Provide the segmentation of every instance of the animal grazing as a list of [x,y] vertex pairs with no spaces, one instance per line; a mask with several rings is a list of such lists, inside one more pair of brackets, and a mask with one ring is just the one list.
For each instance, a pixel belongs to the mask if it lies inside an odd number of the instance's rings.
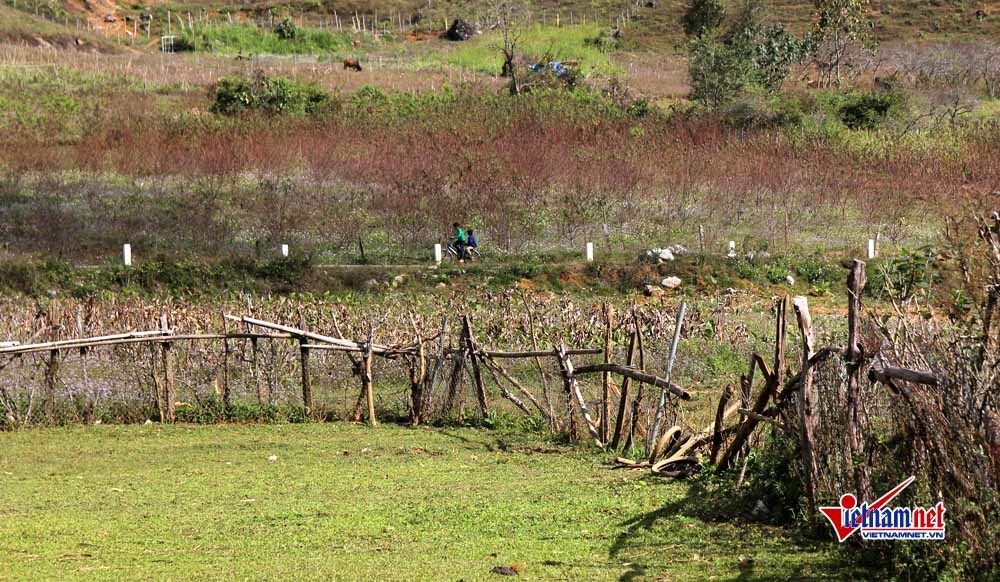
[[362,72],[362,67],[360,63],[357,59],[347,59],[343,61],[343,66],[344,70],[352,69],[357,72]]

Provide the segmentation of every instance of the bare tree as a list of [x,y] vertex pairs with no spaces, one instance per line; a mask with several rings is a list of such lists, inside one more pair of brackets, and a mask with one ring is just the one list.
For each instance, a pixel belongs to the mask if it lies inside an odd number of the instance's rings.
[[502,76],[509,79],[509,90],[512,95],[518,95],[522,89],[516,66],[516,62],[522,34],[518,24],[524,9],[523,4],[518,0],[498,0],[490,7],[501,35],[501,52],[503,56],[503,62],[501,72]]

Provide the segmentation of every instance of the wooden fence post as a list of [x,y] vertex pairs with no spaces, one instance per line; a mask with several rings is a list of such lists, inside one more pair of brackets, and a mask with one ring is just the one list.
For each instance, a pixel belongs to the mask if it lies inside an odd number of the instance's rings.
[[[259,363],[259,349],[257,337],[250,337],[251,351],[250,370],[255,383],[259,405],[264,406],[265,404],[270,405],[270,397],[269,393],[265,398],[264,386],[261,381]],[[253,315],[253,305],[251,297],[247,295],[248,313]],[[250,324],[244,321],[245,332],[250,333]]]
[[468,355],[468,344],[467,340],[466,329],[463,324],[463,329],[458,342],[458,352],[453,352],[453,367],[445,402],[444,409],[445,414],[450,414],[454,407],[456,399],[462,399],[458,391],[464,375],[466,359]]
[[802,338],[802,367],[798,406],[801,426],[800,438],[809,514],[810,520],[814,517],[816,506],[816,492],[818,477],[818,468],[814,452],[814,432],[816,408],[813,391],[813,381],[814,371],[809,361],[813,354],[814,342],[811,318],[807,298],[803,296],[795,296],[792,301],[798,319],[798,323]]
[[302,384],[302,396],[303,404],[307,416],[313,417],[313,406],[311,380],[309,372],[309,368],[310,350],[306,346],[305,338],[298,338],[300,353],[300,361]]
[[[223,357],[222,372],[223,394],[223,402],[224,410],[228,413],[231,407],[231,393],[229,373],[230,346],[228,339],[223,338]],[[226,319],[224,309],[221,313],[223,324],[223,331],[225,335],[229,334],[228,320]]]
[[869,500],[871,495],[870,476],[867,466],[863,459],[865,451],[864,434],[865,414],[862,400],[861,385],[861,372],[864,355],[859,344],[861,297],[867,282],[865,262],[858,260],[854,260],[847,280],[849,309],[848,314],[849,335],[848,340],[848,388],[847,392],[848,412],[848,438],[857,489],[863,500]]
[[[632,402],[630,423],[625,443],[623,445],[623,450],[628,450],[633,446],[633,442],[636,434],[644,392],[644,385],[640,382],[637,388],[636,395]],[[645,371],[645,354],[641,327],[634,308],[632,314],[636,337],[636,344],[638,355],[638,365],[640,370]]]
[[[161,422],[166,422],[173,423],[176,419],[176,402],[174,370],[172,352],[172,342],[166,341],[161,343],[161,349],[162,363],[164,371],[164,384],[163,395],[164,407],[161,411]],[[165,332],[169,331],[167,313],[162,314],[160,323],[161,331]]]
[[[673,339],[671,345],[665,372],[665,378],[669,383],[676,355],[676,351],[680,340],[682,325],[686,310],[686,303],[681,302],[675,323],[675,327]],[[661,389],[652,428],[648,437],[647,448],[647,452],[652,456],[655,452],[655,447],[659,430],[663,417],[666,401],[666,389]],[[651,456],[650,463],[656,460]]]
[[362,374],[362,381],[365,391],[367,406],[369,423],[371,427],[377,427],[377,421],[375,411],[373,387],[372,367],[373,353],[373,336],[374,330],[370,326],[368,336],[368,340],[365,347],[365,351]]
[[464,333],[467,344],[467,351],[470,357],[471,365],[476,388],[476,392],[477,398],[483,418],[487,417],[489,413],[487,399],[481,369],[479,358],[478,347],[475,342],[470,319],[466,314],[463,318],[463,325]]
[[785,353],[787,330],[787,314],[788,296],[786,295],[778,299],[775,304],[774,310],[776,317],[776,326],[775,347],[773,369],[774,381],[778,386],[782,386],[784,382],[785,366]]
[[[600,433],[602,442],[606,443],[609,441],[610,423],[610,392],[611,376],[610,372],[602,372],[602,392],[600,426]],[[608,302],[604,302],[603,307],[603,311],[605,319],[604,356],[604,363],[610,364],[612,357],[612,323],[613,311]]]
[[712,443],[710,451],[710,461],[714,466],[722,443],[722,426],[724,421],[726,408],[730,399],[734,392],[734,387],[730,384],[724,387],[723,392],[720,398],[715,419],[714,426]]
[[423,339],[412,313],[411,316],[411,323],[414,333],[414,337],[417,347],[416,361],[411,366],[410,374],[411,386],[411,397],[410,416],[411,424],[415,426],[419,425],[422,419],[424,398],[423,393],[426,382],[427,373],[426,362],[426,352]]
[[[625,423],[626,408],[628,404],[628,398],[631,382],[631,378],[625,377],[622,382],[620,393],[620,397],[613,437],[610,445],[612,449],[618,449]],[[631,334],[625,365],[630,367],[634,365],[638,338],[638,329]]]

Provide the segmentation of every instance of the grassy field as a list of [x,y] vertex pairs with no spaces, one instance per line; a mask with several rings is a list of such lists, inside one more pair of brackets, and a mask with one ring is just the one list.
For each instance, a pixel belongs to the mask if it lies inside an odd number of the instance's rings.
[[[711,521],[711,496],[693,485],[609,470],[594,452],[572,451],[499,432],[470,429],[410,429],[388,425],[376,429],[340,424],[252,426],[98,426],[24,431],[0,435],[0,579],[111,578],[178,579],[317,579],[470,580],[494,578],[492,567],[517,563],[528,579],[650,579],[681,580],[828,577],[834,570],[833,543],[805,544],[776,527]],[[753,567],[741,571],[738,556],[752,557]]]

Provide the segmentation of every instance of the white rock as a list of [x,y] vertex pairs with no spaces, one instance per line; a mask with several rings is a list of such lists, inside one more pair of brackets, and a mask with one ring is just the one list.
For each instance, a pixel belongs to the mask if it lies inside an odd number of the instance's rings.
[[671,248],[655,248],[648,251],[648,255],[661,261],[672,261],[676,258]]
[[440,282],[435,285],[436,288],[441,289],[447,288],[447,284],[443,282]]
[[795,284],[795,280],[793,276],[792,275],[788,275],[785,280],[787,284],[791,286]]
[[93,423],[96,425],[100,425],[102,424],[102,420],[98,419]]
[[272,462],[276,462],[278,460],[278,456],[276,455],[272,455],[268,457],[268,461],[274,463]]
[[681,284],[681,278],[674,276],[663,279],[661,283],[664,288],[673,289],[679,287]]
[[150,425],[154,423],[153,422],[151,419],[147,419],[144,424],[146,425]]
[[402,274],[401,274],[394,277],[393,281],[395,285],[399,285],[403,284],[406,280],[406,276]]

